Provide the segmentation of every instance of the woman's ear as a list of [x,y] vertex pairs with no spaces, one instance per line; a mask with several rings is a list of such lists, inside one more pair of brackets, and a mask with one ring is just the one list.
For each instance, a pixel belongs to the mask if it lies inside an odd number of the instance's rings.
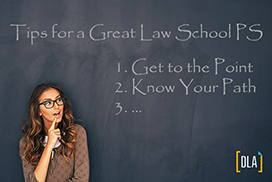
[[38,114],[41,116],[42,116],[42,113]]

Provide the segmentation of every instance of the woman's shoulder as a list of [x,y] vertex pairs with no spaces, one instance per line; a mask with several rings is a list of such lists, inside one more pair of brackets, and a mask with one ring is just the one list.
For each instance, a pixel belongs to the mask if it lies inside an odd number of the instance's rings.
[[74,126],[75,128],[75,132],[76,130],[77,135],[86,135],[86,131],[84,127],[78,124],[75,124]]
[[82,125],[78,124],[74,124],[75,130],[78,131],[85,131],[85,129]]
[[20,155],[21,156],[22,156],[23,150],[26,148],[24,148],[27,142],[27,140],[25,136],[24,136],[20,139],[19,143],[19,147],[20,153],[19,151]]
[[26,137],[24,135],[20,140],[19,142],[20,148],[26,143]]

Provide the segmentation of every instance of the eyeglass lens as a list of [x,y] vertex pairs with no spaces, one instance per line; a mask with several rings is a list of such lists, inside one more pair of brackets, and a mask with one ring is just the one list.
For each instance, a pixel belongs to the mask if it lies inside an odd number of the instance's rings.
[[61,97],[59,98],[54,101],[52,100],[46,101],[43,103],[46,108],[50,108],[54,107],[54,105],[55,101],[57,105],[60,106],[64,104],[63,100]]

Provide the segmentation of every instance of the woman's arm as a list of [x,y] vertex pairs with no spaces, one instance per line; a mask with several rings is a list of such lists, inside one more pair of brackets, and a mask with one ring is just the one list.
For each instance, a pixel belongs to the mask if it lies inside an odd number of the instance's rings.
[[85,129],[81,126],[76,124],[77,132],[74,157],[75,159],[75,163],[74,172],[73,176],[70,181],[75,182],[88,182],[89,178],[89,155],[88,151],[87,138]]
[[50,160],[51,154],[53,148],[46,146],[43,152],[39,162],[34,172],[35,178],[36,176],[37,181],[42,182],[44,182],[46,178],[48,168]]
[[44,182],[46,178],[48,168],[52,151],[56,143],[57,139],[61,137],[59,129],[55,129],[55,127],[56,117],[48,131],[48,141],[46,146],[43,152],[39,162],[34,172],[34,173],[36,177],[39,182]]

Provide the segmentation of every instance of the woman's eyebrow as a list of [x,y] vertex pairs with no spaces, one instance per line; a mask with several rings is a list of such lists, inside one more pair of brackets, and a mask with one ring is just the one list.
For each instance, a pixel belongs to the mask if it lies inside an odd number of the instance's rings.
[[43,101],[51,101],[53,99],[49,98],[44,98]]
[[[53,100],[51,98],[44,98],[43,101]],[[61,95],[58,95],[54,98],[57,98]]]
[[61,95],[58,95],[54,98],[57,98]]

